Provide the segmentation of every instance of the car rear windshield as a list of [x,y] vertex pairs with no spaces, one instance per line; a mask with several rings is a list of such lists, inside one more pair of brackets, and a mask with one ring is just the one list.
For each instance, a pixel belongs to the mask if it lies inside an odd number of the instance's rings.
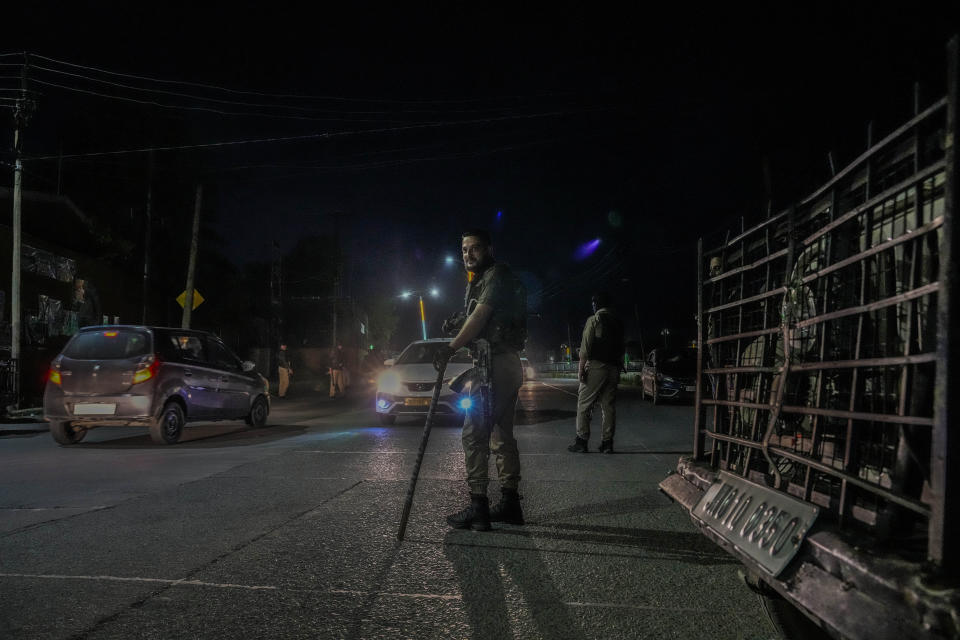
[[151,342],[149,333],[141,330],[127,329],[105,329],[107,330],[87,331],[76,335],[69,343],[64,351],[66,357],[74,359],[94,359],[98,360],[131,358],[149,354],[151,350]]
[[[439,342],[431,343],[415,343],[408,346],[396,361],[396,364],[411,364],[432,363],[437,350],[439,346],[447,343]],[[460,348],[450,360],[450,362],[459,363],[472,363],[472,359],[467,348]]]
[[692,349],[669,351],[661,352],[658,357],[658,363],[663,370],[674,375],[685,375],[692,376],[696,374],[697,358],[696,350]]

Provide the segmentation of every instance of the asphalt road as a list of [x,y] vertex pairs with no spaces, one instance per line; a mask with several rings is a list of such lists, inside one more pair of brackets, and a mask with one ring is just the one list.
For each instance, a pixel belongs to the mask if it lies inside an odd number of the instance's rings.
[[[379,427],[368,395],[333,401],[313,391],[275,403],[267,428],[254,430],[233,422],[192,426],[177,446],[152,445],[145,429],[108,428],[91,431],[79,446],[59,447],[46,432],[0,431],[0,638],[164,639],[181,638],[712,638],[774,638],[755,596],[737,578],[737,564],[697,533],[682,510],[657,491],[657,483],[690,446],[691,406],[653,406],[628,387],[621,390],[615,455],[567,453],[574,436],[575,387],[572,381],[546,380],[527,383],[522,390],[516,430],[520,444],[526,526],[498,526],[490,533],[449,530],[443,517],[467,503],[459,429],[449,422],[433,428],[404,542],[395,542],[402,504],[422,432],[422,421]],[[599,422],[590,446],[598,446]]]

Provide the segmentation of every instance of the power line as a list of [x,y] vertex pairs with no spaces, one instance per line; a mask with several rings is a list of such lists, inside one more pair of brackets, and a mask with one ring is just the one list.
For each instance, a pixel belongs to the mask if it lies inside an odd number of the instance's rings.
[[413,124],[404,126],[309,134],[294,136],[275,137],[185,145],[178,145],[74,154],[39,156],[31,157],[32,160],[64,159],[142,153],[152,151],[171,151],[267,143],[304,141],[346,136],[397,132],[421,129],[438,128],[509,121],[555,117],[569,115],[576,112],[555,111],[534,114],[454,121]]
[[114,100],[143,104],[169,109],[173,109],[193,111],[200,111],[224,115],[256,117],[265,117],[283,119],[318,121],[363,122],[384,122],[384,119],[333,118],[272,114],[264,114],[248,112],[232,112],[210,107],[177,105],[170,105],[151,100],[144,100],[107,94],[49,82],[30,77],[28,81],[43,85]]
[[[154,93],[190,99],[199,101],[256,108],[277,108],[312,113],[330,113],[341,114],[346,113],[362,115],[377,115],[403,113],[408,114],[437,113],[479,113],[502,110],[507,107],[489,107],[485,109],[430,109],[379,111],[337,111],[309,106],[297,106],[288,104],[247,102],[234,100],[228,100],[195,94],[143,87],[115,82],[76,73],[30,64],[31,71],[38,70],[102,84],[123,89],[147,93]],[[72,90],[80,87],[66,87],[62,85],[55,86]],[[105,97],[123,97],[96,93]],[[233,112],[220,112],[235,115]],[[251,115],[269,115],[267,114],[247,114]],[[173,106],[158,104],[156,106]]]
[[[371,98],[358,98],[338,96],[324,96],[260,92],[234,89],[215,85],[186,81],[171,80],[132,74],[121,73],[100,68],[76,64],[33,53],[30,58],[40,59],[67,66],[119,77],[123,77],[165,84],[189,86],[242,95],[307,100],[323,100],[347,102],[359,102],[393,104],[451,104],[506,100],[515,100],[524,96],[509,96],[478,98],[471,98],[440,100],[406,100]],[[571,92],[555,92],[534,97],[554,97],[562,95],[577,95]],[[24,53],[0,55],[27,55]]]
[[[266,164],[250,164],[216,169],[221,172],[274,168],[279,169],[292,169],[303,170],[294,175],[303,175],[311,171],[319,171],[353,169],[374,168],[397,166],[419,162],[426,162],[442,160],[452,160],[475,157],[560,142],[567,140],[579,138],[593,138],[613,133],[620,133],[610,131],[590,135],[582,134],[575,134],[567,136],[557,136],[552,138],[524,142],[468,152],[463,152],[408,158],[398,158],[365,163],[330,165],[303,165],[270,163]],[[354,156],[382,155],[386,153],[402,153],[423,147],[415,147],[411,149],[397,149],[389,151],[380,151],[358,154]]]

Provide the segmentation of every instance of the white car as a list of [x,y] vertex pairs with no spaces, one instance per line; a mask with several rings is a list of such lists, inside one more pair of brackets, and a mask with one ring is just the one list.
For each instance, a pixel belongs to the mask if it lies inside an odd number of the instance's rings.
[[[450,343],[452,339],[431,339],[423,341],[416,341],[407,346],[396,360],[386,360],[387,369],[380,374],[377,384],[375,407],[381,424],[392,425],[398,417],[426,416],[429,408],[438,374],[433,365],[433,358],[439,346]],[[467,396],[455,393],[448,387],[451,379],[473,367],[473,361],[467,348],[460,348],[448,362],[444,375],[443,383],[435,415],[445,415],[462,414],[470,408]]]
[[534,367],[530,364],[529,360],[525,356],[520,358],[523,374],[523,381],[534,380],[536,377],[536,371]]

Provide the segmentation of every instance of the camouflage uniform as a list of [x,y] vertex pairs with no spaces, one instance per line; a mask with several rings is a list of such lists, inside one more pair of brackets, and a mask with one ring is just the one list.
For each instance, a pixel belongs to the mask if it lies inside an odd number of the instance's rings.
[[602,410],[602,442],[612,442],[616,425],[616,412],[615,405],[617,388],[623,363],[624,345],[624,332],[622,322],[607,308],[601,308],[587,320],[583,333],[581,347],[581,354],[586,354],[587,364],[586,369],[587,379],[579,384],[576,427],[577,437],[585,441],[589,439],[591,418],[594,404],[599,400]]
[[468,486],[471,493],[485,495],[489,481],[488,468],[490,453],[495,457],[501,487],[516,490],[520,480],[520,465],[518,448],[513,432],[515,409],[522,380],[522,370],[518,354],[523,348],[526,337],[526,290],[506,264],[494,263],[480,273],[468,284],[465,299],[465,311],[468,315],[479,303],[493,307],[493,312],[479,337],[490,341],[492,354],[492,425],[484,424],[479,392],[473,389],[473,409],[466,414],[462,435]]

